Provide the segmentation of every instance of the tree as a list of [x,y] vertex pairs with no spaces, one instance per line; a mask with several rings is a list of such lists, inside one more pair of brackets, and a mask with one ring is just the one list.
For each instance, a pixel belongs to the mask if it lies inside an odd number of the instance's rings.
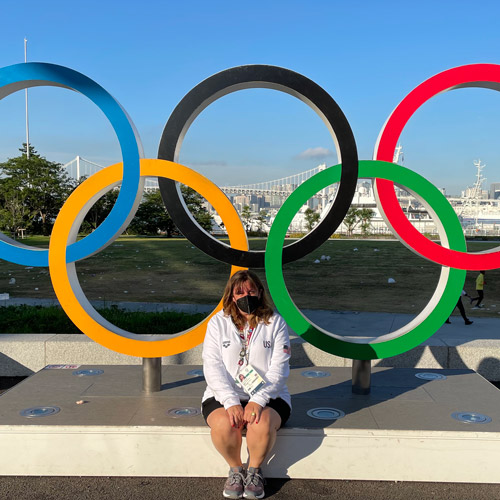
[[313,229],[314,225],[318,222],[320,218],[320,214],[316,212],[310,208],[307,208],[305,212],[304,211],[305,217],[307,230],[310,231]]
[[[151,192],[145,194],[135,216],[129,226],[132,231],[138,234],[151,235],[155,235],[160,232],[165,233],[167,237],[171,237],[180,233],[177,227],[166,210],[159,191]],[[185,201],[188,208],[200,226],[210,232],[212,228],[212,217],[204,207],[204,198],[195,191],[189,187],[182,185],[181,190]]]
[[166,210],[159,191],[145,193],[142,201],[138,208],[135,216],[128,227],[135,233],[143,235],[155,235],[161,232],[166,233],[167,238],[177,234],[177,228]]
[[267,215],[268,215],[267,211],[263,210],[262,209],[259,213],[259,214],[256,219],[258,225],[258,229],[262,234],[263,230],[263,226],[267,219]]
[[10,233],[15,238],[22,228],[26,228],[26,222],[29,218],[30,213],[25,203],[25,193],[21,190],[16,189],[15,184],[8,178],[2,178],[0,182],[0,228]]
[[204,205],[205,200],[198,192],[187,186],[181,185],[181,191],[185,202],[191,213],[201,227],[209,232],[212,230],[213,218],[208,212]]
[[[117,200],[119,193],[119,188],[114,188],[109,191],[98,200],[95,202],[86,215],[82,224],[80,231],[86,233],[88,233],[96,229],[105,219],[108,216]],[[81,177],[80,184],[86,178]]]
[[241,216],[245,225],[246,230],[249,231],[250,227],[250,222],[252,217],[250,208],[248,205],[244,205],[242,209]]
[[344,218],[343,223],[346,227],[348,236],[352,236],[354,229],[360,224],[362,234],[366,236],[370,227],[372,218],[374,217],[375,213],[372,209],[366,208],[358,209],[352,206],[351,206],[348,211]]
[[368,231],[370,227],[371,223],[371,221],[375,215],[375,211],[369,208],[363,208],[358,211],[358,216],[360,221],[361,227],[361,231],[364,236],[369,235]]
[[0,196],[3,208],[0,220],[3,229],[16,232],[20,227],[31,229],[34,233],[48,235],[55,219],[66,198],[74,187],[74,183],[69,178],[62,165],[48,160],[37,153],[33,146],[30,146],[30,155],[28,159],[26,144],[22,145],[20,156],[8,159],[5,163],[0,163],[0,170],[3,176],[0,186]]
[[359,221],[359,212],[356,208],[351,206],[348,211],[345,217],[344,218],[343,223],[346,227],[348,236],[351,236],[356,226],[358,225]]

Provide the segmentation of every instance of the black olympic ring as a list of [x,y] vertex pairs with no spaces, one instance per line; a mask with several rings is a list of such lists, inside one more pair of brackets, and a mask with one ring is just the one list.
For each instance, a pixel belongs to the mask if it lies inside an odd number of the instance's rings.
[[[320,117],[327,126],[334,140],[342,168],[339,188],[333,204],[324,218],[312,231],[296,242],[283,248],[283,263],[292,262],[306,255],[327,240],[341,224],[352,202],[358,178],[358,158],[356,145],[351,128],[344,114],[333,98],[322,88],[314,82],[300,74],[284,68],[266,65],[245,65],[227,69],[208,78],[192,89],[178,104],[167,121],[161,137],[157,158],[177,162],[183,139],[193,121],[208,105],[225,95],[239,90],[253,88],[268,88],[284,92],[298,98],[312,108]],[[177,187],[176,182],[165,178],[159,178],[159,185],[162,198],[167,210],[179,229],[188,240],[208,255],[220,261],[242,267],[264,267],[265,251],[245,251],[234,249],[213,237],[200,227],[189,212]]]

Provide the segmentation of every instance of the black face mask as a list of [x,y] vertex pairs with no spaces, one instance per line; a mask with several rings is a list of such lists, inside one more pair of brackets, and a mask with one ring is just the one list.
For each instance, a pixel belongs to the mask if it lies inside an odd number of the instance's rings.
[[236,304],[241,311],[251,315],[260,305],[260,300],[259,296],[246,295],[246,296],[240,298],[236,300]]

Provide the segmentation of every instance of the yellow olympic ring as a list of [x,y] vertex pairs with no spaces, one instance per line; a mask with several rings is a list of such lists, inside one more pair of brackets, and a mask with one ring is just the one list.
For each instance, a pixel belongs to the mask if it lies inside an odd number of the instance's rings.
[[[207,323],[210,317],[222,309],[222,299],[211,314],[203,321],[194,327],[165,339],[157,340],[152,336],[137,335],[118,328],[107,321],[94,309],[85,295],[78,281],[74,262],[66,264],[67,246],[76,240],[81,222],[92,205],[104,194],[122,181],[123,163],[116,163],[94,174],[77,187],[64,204],[54,224],[49,245],[49,269],[54,291],[63,309],[76,326],[85,334],[101,345],[119,353],[148,358],[172,355],[187,351],[203,342]],[[155,159],[140,159],[140,176],[155,176],[166,177],[190,186],[207,200],[214,208],[224,221],[232,247],[241,250],[248,250],[248,243],[246,233],[236,210],[226,196],[216,185],[200,174],[182,165],[170,161]],[[243,268],[231,265],[231,275]]]

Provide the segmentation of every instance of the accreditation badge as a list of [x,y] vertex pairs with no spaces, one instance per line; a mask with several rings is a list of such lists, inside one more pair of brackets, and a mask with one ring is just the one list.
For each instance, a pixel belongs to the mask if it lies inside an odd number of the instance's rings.
[[265,381],[255,369],[252,365],[248,364],[238,374],[234,380],[251,396],[258,392],[266,383]]

